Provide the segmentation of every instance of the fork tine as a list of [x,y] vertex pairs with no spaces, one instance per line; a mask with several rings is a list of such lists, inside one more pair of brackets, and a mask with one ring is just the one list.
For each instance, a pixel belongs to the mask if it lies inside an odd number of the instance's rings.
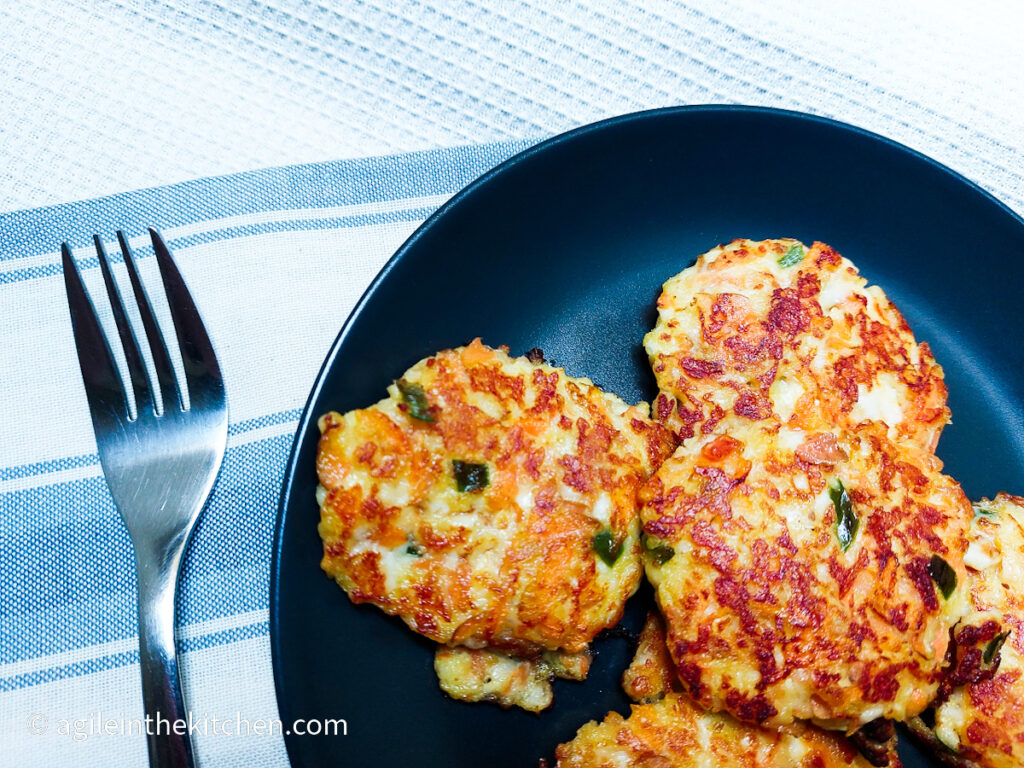
[[109,301],[126,360],[130,379],[132,383],[135,399],[137,415],[142,416],[145,410],[154,410],[154,401],[135,332],[127,317],[119,288],[114,279],[105,247],[99,235],[94,235],[94,242]]
[[211,404],[224,400],[224,390],[222,376],[210,339],[189,291],[162,236],[151,227],[149,231],[162,278],[177,336],[190,397],[193,403]]
[[[68,243],[62,243],[62,262],[65,285],[78,359],[93,420],[126,417],[129,413],[128,400],[108,342],[100,324],[91,299],[86,291]],[[111,405],[118,402],[122,404],[123,411],[119,414],[111,411]]]
[[166,343],[157,323],[151,302],[139,276],[134,255],[127,238],[123,232],[119,230],[117,236],[124,259],[152,356],[155,370],[162,396],[165,410],[174,396],[178,399],[179,407],[183,407],[184,400],[178,388]]

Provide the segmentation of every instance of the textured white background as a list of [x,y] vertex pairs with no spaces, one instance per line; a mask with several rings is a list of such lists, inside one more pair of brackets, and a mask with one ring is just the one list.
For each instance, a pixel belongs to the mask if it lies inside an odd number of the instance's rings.
[[0,5],[0,212],[254,168],[520,137],[539,137],[622,112],[681,103],[734,102],[780,106],[824,114],[880,132],[936,157],[998,194],[1019,211],[1024,209],[1024,59],[1024,5],[1017,0],[806,2],[795,0],[524,2],[517,0],[413,0],[226,2],[195,0],[20,0]]

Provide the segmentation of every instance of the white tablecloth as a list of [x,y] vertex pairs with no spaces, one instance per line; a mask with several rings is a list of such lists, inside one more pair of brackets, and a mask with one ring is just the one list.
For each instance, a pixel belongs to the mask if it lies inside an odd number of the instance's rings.
[[[128,230],[150,270],[143,232],[154,223],[167,235],[207,322],[226,375],[232,418],[224,471],[190,549],[179,605],[186,695],[194,715],[253,721],[277,717],[269,655],[267,606],[270,549],[281,477],[300,410],[327,349],[357,298],[386,259],[429,213],[470,180],[520,149],[557,132],[612,115],[680,103],[745,103],[789,108],[837,118],[895,139],[946,163],[1024,214],[1024,14],[1019,3],[829,3],[781,1],[528,3],[512,0],[313,2],[23,0],[0,7],[0,517],[0,766],[109,766],[145,764],[144,738],[120,733],[118,724],[140,715],[131,551],[100,473],[63,294],[58,248],[65,239],[74,245],[91,287],[98,276],[89,263],[91,234]],[[287,761],[281,737],[208,735],[196,738],[201,766],[284,766]]]

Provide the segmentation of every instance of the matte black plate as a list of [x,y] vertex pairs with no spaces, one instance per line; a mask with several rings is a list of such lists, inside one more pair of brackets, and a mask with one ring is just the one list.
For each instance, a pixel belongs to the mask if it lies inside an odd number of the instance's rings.
[[[347,737],[285,737],[293,766],[532,766],[589,719],[628,707],[617,681],[629,653],[625,639],[599,640],[591,678],[584,683],[555,682],[555,706],[540,715],[451,701],[440,692],[432,669],[432,645],[374,608],[354,605],[320,570],[314,463],[318,414],[369,405],[384,396],[386,386],[416,360],[479,336],[490,345],[508,344],[515,355],[537,345],[572,375],[585,375],[633,403],[656,393],[640,341],[655,319],[655,300],[662,283],[714,245],[736,238],[790,237],[827,242],[858,265],[865,277],[884,288],[945,367],[954,421],[945,431],[938,452],[972,499],[1002,490],[1024,492],[1024,427],[1020,405],[1024,388],[1024,326],[1020,314],[1024,267],[1024,221],[979,188],[939,164],[898,144],[848,126],[800,114],[745,107],[693,107],[634,114],[582,128],[523,152],[475,182],[429,219],[395,255],[354,310],[324,364],[300,424],[283,491],[272,572],[271,639],[281,719],[337,717],[347,720]],[[646,590],[631,604],[626,623],[635,628],[650,597]],[[906,766],[927,764],[904,739]]]

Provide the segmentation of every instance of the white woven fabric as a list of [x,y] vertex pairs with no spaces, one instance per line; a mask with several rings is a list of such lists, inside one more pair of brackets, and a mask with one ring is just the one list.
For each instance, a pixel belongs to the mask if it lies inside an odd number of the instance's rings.
[[[1024,11],[1019,3],[841,3],[741,0],[710,2],[527,2],[499,0],[226,3],[213,0],[21,0],[0,6],[0,445],[0,766],[128,766],[146,760],[141,736],[61,734],[59,722],[140,715],[131,552],[100,474],[65,305],[57,248],[65,238],[88,260],[90,234],[126,227],[145,257],[144,226],[161,224],[202,310],[225,371],[231,407],[231,429],[224,473],[191,547],[180,600],[185,687],[195,715],[276,718],[266,623],[270,546],[283,467],[299,412],[325,353],[355,301],[388,257],[429,213],[476,175],[542,137],[611,115],[666,105],[714,102],[778,106],[834,117],[894,138],[951,166],[1024,214],[1024,60],[1019,54]],[[284,766],[287,760],[279,736],[206,736],[196,741],[201,766]]]
[[0,7],[5,42],[0,52],[0,210],[13,210],[260,167],[546,135],[612,115],[669,104],[716,102],[763,104],[820,113],[880,132],[934,157],[979,182],[1019,210],[1024,196],[1024,63],[1019,54],[1024,7],[1013,0],[987,0],[969,4],[930,0],[809,3],[793,0],[539,2],[492,0],[321,2],[220,3],[195,0],[21,0]]

